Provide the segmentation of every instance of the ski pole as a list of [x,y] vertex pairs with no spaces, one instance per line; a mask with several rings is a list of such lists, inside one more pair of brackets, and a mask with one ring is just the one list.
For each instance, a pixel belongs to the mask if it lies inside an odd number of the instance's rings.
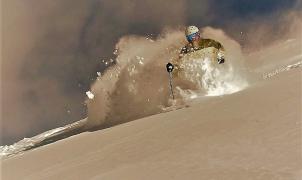
[[172,77],[172,72],[169,72],[169,78],[170,90],[173,100],[175,99],[174,93],[173,90],[173,86],[172,79],[173,75]]

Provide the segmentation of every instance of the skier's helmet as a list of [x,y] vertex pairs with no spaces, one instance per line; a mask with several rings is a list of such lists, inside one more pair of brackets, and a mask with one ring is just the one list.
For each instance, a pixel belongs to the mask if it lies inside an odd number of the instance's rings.
[[189,42],[191,42],[196,39],[199,39],[200,37],[199,29],[195,26],[189,26],[186,28],[186,32],[185,30],[186,37]]

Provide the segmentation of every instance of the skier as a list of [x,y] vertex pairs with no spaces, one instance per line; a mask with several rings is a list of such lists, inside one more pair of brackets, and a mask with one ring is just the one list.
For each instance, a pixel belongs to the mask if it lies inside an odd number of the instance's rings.
[[199,29],[195,26],[188,26],[186,29],[185,34],[188,42],[189,42],[186,46],[182,48],[180,53],[179,58],[176,62],[169,62],[166,66],[168,72],[170,73],[174,70],[180,71],[180,64],[183,57],[187,54],[189,54],[206,48],[213,47],[216,51],[218,64],[221,64],[225,62],[224,53],[224,48],[221,43],[211,39],[202,39],[200,35]]

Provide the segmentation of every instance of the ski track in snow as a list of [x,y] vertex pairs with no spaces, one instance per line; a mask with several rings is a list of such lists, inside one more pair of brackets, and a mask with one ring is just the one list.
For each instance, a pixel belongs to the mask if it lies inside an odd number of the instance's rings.
[[73,130],[79,129],[84,126],[87,120],[88,119],[84,119],[74,123],[61,127],[51,130],[50,130],[38,135],[31,138],[25,138],[22,140],[18,142],[11,145],[0,146],[0,157],[1,159],[13,156],[34,148],[39,146],[42,143],[46,141],[58,136],[72,131]]
[[268,79],[277,75],[283,72],[284,72],[297,68],[301,68],[302,66],[302,61],[299,61],[299,62],[285,66],[281,67],[267,73],[264,73],[263,75],[263,79]]

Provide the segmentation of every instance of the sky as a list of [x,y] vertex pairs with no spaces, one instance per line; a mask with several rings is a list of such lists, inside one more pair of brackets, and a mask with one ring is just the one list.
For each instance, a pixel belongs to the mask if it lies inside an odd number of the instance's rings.
[[50,129],[74,122],[86,116],[85,94],[97,77],[96,72],[102,72],[107,68],[102,60],[114,59],[113,51],[118,40],[125,35],[157,36],[166,28],[179,28],[193,24],[199,27],[211,26],[222,29],[230,36],[239,42],[247,50],[255,48],[254,44],[261,38],[264,44],[268,44],[278,40],[279,35],[287,31],[288,14],[301,10],[301,0],[230,0],[226,1],[216,0],[168,0],[164,1],[156,0],[118,0],[114,1],[106,0],[46,0],[42,1],[28,0],[3,0],[1,6],[1,117],[1,144],[11,144],[26,137],[30,137]]

